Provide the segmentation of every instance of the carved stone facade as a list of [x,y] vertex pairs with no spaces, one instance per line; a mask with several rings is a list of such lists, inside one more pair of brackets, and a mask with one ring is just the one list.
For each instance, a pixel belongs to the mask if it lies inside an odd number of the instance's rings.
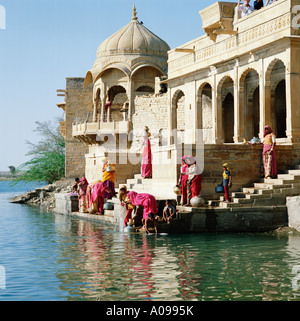
[[[98,178],[102,157],[109,153],[118,160],[124,151],[127,158],[141,149],[140,131],[146,126],[150,128],[153,151],[153,176],[148,182],[148,192],[160,197],[157,186],[162,186],[170,191],[164,194],[174,199],[172,187],[176,184],[181,156],[187,152],[198,157],[203,169],[203,194],[213,195],[215,184],[220,181],[221,162],[228,161],[234,164],[235,190],[259,178],[259,170],[261,147],[242,144],[245,140],[249,141],[254,137],[262,138],[264,126],[269,124],[277,135],[278,167],[282,169],[299,162],[300,150],[300,28],[295,27],[298,12],[292,9],[299,4],[299,0],[279,0],[240,19],[235,3],[217,2],[200,12],[205,35],[171,50],[166,43],[147,29],[146,37],[149,41],[131,43],[133,33],[146,33],[142,24],[138,22],[134,8],[132,21],[118,32],[103,42],[98,50],[95,64],[87,74],[84,83],[94,88],[89,92],[93,107],[82,105],[78,110],[91,111],[87,121],[73,125],[73,139],[66,143],[80,141],[85,144],[86,174],[89,180]],[[139,165],[129,163],[121,169],[128,172],[118,182],[124,183],[139,171]],[[106,135],[114,144],[100,142],[98,138]],[[66,173],[76,172],[71,164]],[[109,101],[113,104],[106,110],[105,105]],[[149,43],[155,43],[150,49]]]

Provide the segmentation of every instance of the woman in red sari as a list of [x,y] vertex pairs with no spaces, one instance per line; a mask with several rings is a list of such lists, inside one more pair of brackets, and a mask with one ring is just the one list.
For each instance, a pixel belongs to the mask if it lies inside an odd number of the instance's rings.
[[276,154],[275,149],[276,143],[276,139],[275,135],[270,127],[271,126],[265,126],[264,130],[263,151],[262,156],[263,160],[264,176],[266,178],[270,177],[270,178],[274,177],[273,178],[277,176]]
[[183,156],[182,159],[180,174],[179,180],[178,182],[178,186],[181,187],[181,202],[180,200],[181,205],[183,205],[187,203],[187,185],[188,175],[186,175],[186,172],[188,168],[188,166],[185,161],[186,156]]
[[152,159],[151,146],[149,138],[151,134],[147,131],[149,131],[149,129],[146,125],[144,135],[144,141],[143,146],[144,144],[143,153],[141,173],[141,176],[144,178],[150,178],[152,174]]
[[194,197],[199,195],[201,191],[202,177],[199,166],[196,163],[196,162],[195,158],[190,155],[185,157],[185,162],[187,163],[188,167],[186,174],[188,175],[187,184],[187,205],[190,205],[190,200]]
[[103,182],[99,182],[95,184],[95,185],[92,192],[91,199],[93,206],[93,207],[96,211],[96,213],[100,214],[104,214],[104,209],[103,209],[105,198],[105,193],[111,193],[111,191]]

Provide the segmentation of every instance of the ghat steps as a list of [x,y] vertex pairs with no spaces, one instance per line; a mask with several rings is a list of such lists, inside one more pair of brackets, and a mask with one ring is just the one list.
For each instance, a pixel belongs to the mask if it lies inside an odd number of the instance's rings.
[[175,183],[173,182],[165,181],[156,181],[155,179],[151,178],[143,178],[140,174],[136,174],[135,173],[134,178],[126,180],[126,184],[120,184],[118,190],[122,185],[126,185],[128,190],[133,190],[138,193],[147,193],[155,195],[155,198],[158,200],[174,199],[174,195],[173,190]]
[[225,202],[224,196],[221,196],[219,200],[212,200],[208,201],[208,206],[215,206],[224,208],[247,207],[286,205],[286,197],[291,196],[295,196],[300,194],[300,165],[298,165],[293,169],[287,170],[285,173],[279,174],[276,179],[266,178],[262,179],[260,183],[256,183],[251,187],[245,187],[239,192],[232,192],[229,203]]

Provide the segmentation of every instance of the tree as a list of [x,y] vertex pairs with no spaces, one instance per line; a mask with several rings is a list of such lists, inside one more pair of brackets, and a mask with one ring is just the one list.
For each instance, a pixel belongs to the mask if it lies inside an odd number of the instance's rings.
[[35,181],[46,182],[50,184],[64,177],[65,173],[65,143],[64,139],[61,135],[57,123],[54,125],[50,122],[41,122],[37,121],[35,130],[34,130],[41,139],[38,143],[34,143],[27,141],[25,142],[30,146],[30,150],[25,156],[31,156],[30,160],[19,166],[18,171],[23,173],[15,180],[20,181]]
[[11,174],[15,174],[16,170],[15,166],[9,166],[9,167]]

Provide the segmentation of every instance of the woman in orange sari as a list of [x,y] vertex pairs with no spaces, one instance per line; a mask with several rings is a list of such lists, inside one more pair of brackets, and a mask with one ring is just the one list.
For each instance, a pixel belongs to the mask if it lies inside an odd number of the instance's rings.
[[106,199],[110,199],[114,196],[116,195],[115,188],[115,175],[116,171],[115,169],[115,165],[110,163],[108,159],[105,156],[102,160],[103,164],[102,173],[102,181],[111,191],[111,193],[105,193],[105,197]]
[[263,151],[262,156],[263,160],[264,176],[266,178],[273,178],[277,176],[276,151],[275,153],[276,139],[275,135],[270,127],[271,126],[265,126],[264,130]]

